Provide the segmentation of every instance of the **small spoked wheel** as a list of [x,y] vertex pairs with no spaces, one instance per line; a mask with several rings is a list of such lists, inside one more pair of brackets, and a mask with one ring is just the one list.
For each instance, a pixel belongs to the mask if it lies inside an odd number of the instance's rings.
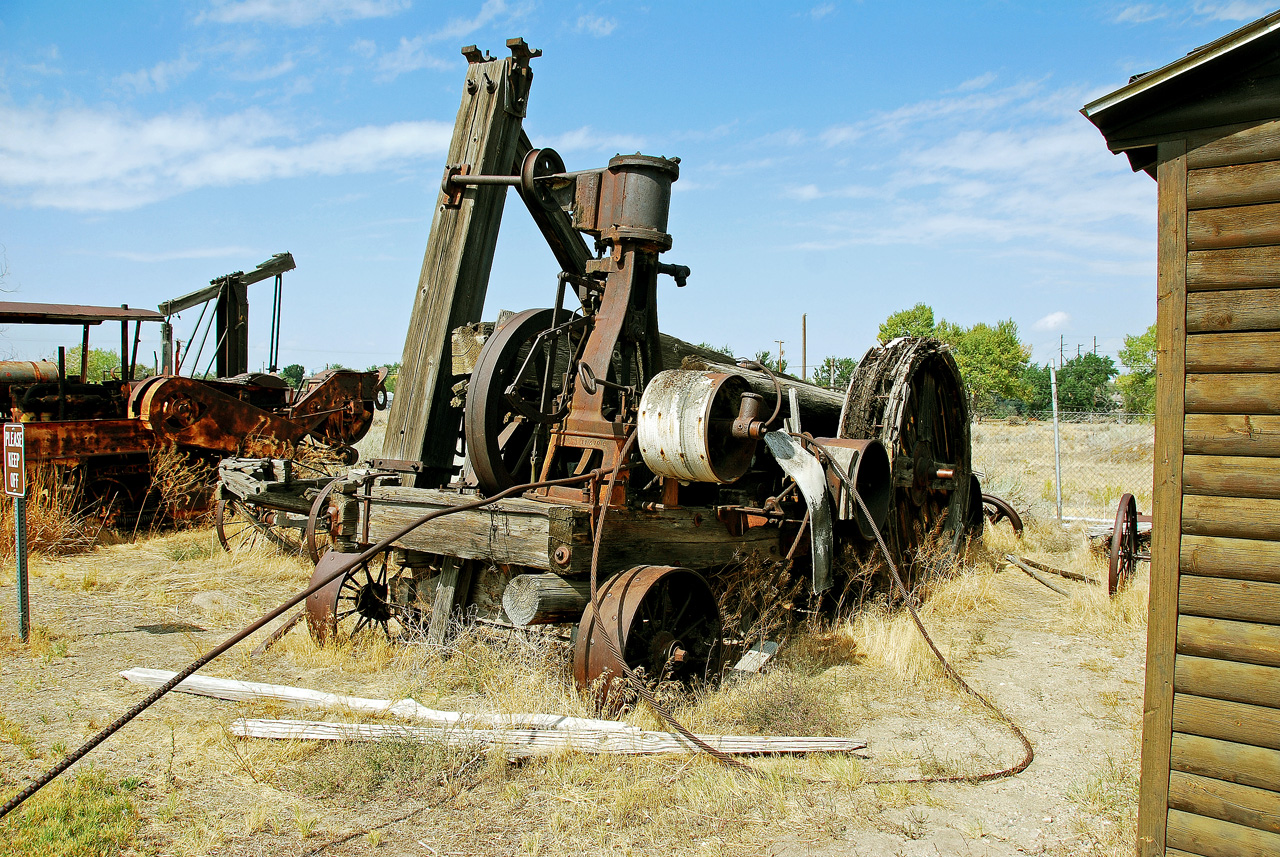
[[1116,515],[1109,556],[1108,585],[1108,593],[1114,596],[1119,590],[1127,586],[1134,572],[1138,556],[1138,515],[1135,497],[1126,492],[1120,499]]
[[309,631],[314,641],[322,646],[330,641],[351,638],[368,631],[380,632],[387,640],[423,624],[424,612],[411,596],[414,591],[412,582],[394,562],[391,550],[382,551],[342,572],[336,573],[352,558],[352,554],[329,550],[321,556],[311,579],[312,586],[338,573],[329,583],[307,598],[305,607]]
[[301,553],[302,543],[297,530],[276,525],[274,511],[256,507],[237,498],[218,500],[215,507],[215,531],[219,544],[230,554],[265,546],[291,553]]

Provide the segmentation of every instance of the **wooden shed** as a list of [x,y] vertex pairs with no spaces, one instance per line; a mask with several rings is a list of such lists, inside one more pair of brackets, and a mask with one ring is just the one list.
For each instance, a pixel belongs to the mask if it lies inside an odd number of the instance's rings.
[[1144,712],[1138,854],[1145,855],[1280,855],[1280,12],[1248,25],[1086,106],[1082,111],[1102,132],[1110,149],[1156,178],[1158,184],[1157,407],[1150,608]]

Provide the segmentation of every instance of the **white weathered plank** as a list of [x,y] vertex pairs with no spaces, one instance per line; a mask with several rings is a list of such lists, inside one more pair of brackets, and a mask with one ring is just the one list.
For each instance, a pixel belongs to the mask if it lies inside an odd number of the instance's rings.
[[[443,742],[451,746],[496,746],[512,756],[538,755],[569,749],[587,753],[632,755],[697,753],[702,750],[681,735],[649,731],[632,733],[522,729],[484,729],[421,727],[380,724],[335,723],[315,721],[255,719],[239,718],[232,725],[231,730],[236,736],[289,740],[393,741]],[[847,738],[819,737],[699,735],[699,739],[720,752],[738,755],[765,755],[831,752],[846,753],[866,749],[866,741]]]
[[[195,675],[180,683],[175,689],[182,692],[230,701],[252,701],[271,700],[331,710],[395,716],[444,728],[471,726],[502,728],[527,727],[548,730],[639,733],[638,727],[616,721],[573,717],[557,714],[535,713],[489,714],[434,710],[423,706],[411,699],[394,701],[340,695],[296,687]],[[170,671],[134,667],[119,674],[127,680],[153,688],[160,686],[177,674]]]

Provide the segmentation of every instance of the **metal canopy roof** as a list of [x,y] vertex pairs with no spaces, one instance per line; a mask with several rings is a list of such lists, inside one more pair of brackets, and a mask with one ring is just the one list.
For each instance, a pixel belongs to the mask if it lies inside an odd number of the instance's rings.
[[156,311],[145,309],[132,309],[127,306],[111,307],[34,303],[0,302],[0,323],[25,324],[39,324],[94,325],[107,321],[163,321],[165,317]]
[[[1225,104],[1220,118],[1215,118],[1212,109],[1185,127],[1161,126],[1156,120],[1160,115],[1219,92],[1246,77],[1250,71],[1280,55],[1280,10],[1232,32],[1155,71],[1136,76],[1126,85],[1086,105],[1080,112],[1101,131],[1112,152],[1128,152],[1136,170],[1146,168],[1154,161],[1154,138],[1164,135],[1172,139],[1178,132],[1241,121],[1242,116],[1232,112]],[[1271,110],[1273,117],[1277,112],[1273,104]]]

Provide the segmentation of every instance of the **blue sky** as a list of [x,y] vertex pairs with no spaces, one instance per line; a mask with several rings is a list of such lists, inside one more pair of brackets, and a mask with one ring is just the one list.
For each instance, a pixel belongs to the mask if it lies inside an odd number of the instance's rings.
[[[661,328],[684,339],[730,345],[744,356],[784,340],[788,362],[799,369],[801,315],[807,313],[809,366],[828,355],[861,357],[886,315],[924,300],[941,316],[964,325],[1013,317],[1038,363],[1080,346],[1111,354],[1155,319],[1155,183],[1112,154],[1078,110],[1083,104],[1272,10],[1270,5],[1232,0],[1187,3],[1061,2],[568,3],[509,0],[211,0],[114,4],[5,1],[0,4],[0,264],[8,300],[151,307],[288,249],[299,266],[284,277],[282,363],[367,365],[398,360],[466,67],[458,48],[471,42],[500,55],[512,35],[539,49],[526,128],[535,145],[555,146],[571,169],[601,166],[615,153],[639,151],[683,159],[669,222],[675,245],[663,258],[694,269],[684,290],[663,277],[658,297]],[[508,201],[485,314],[550,304],[555,289],[555,263],[513,193]],[[79,334],[10,327],[0,333],[0,357],[45,358]],[[250,292],[253,365],[265,361],[271,292],[265,282]],[[119,332],[103,328],[93,344],[113,348]],[[176,325],[184,338],[196,320],[189,312]]]

